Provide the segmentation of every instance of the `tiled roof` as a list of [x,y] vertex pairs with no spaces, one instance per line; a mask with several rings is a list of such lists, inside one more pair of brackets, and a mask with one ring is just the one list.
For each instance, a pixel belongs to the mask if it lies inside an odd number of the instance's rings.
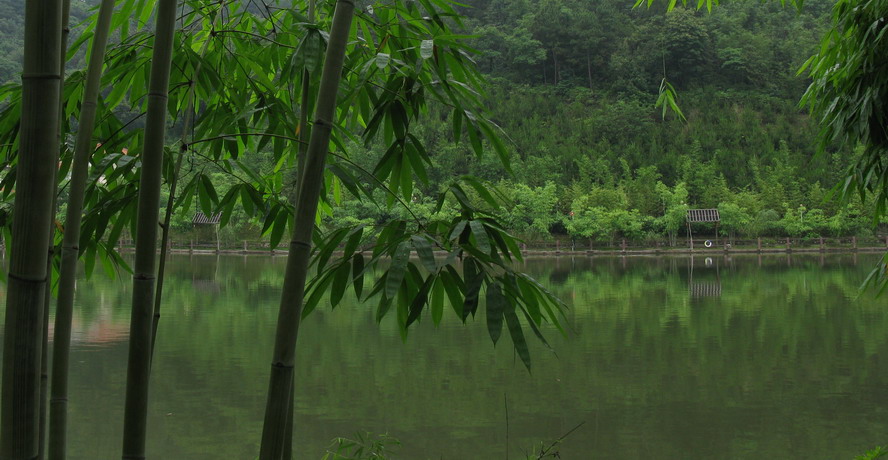
[[717,209],[689,209],[687,212],[687,218],[688,222],[719,222],[720,218],[719,213]]
[[219,224],[221,216],[221,212],[213,215],[209,217],[202,212],[198,212],[193,215],[192,224]]

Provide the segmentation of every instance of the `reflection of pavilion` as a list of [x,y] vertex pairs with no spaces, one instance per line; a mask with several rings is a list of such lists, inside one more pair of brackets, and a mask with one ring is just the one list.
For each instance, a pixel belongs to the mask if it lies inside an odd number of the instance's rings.
[[[101,314],[97,317],[93,318],[89,322],[84,322],[80,319],[75,317],[72,323],[72,343],[86,345],[95,345],[108,344],[125,341],[128,337],[129,331],[129,323],[125,320],[116,319],[110,315]],[[50,340],[52,340],[54,333],[53,329],[54,321],[50,321]]]
[[715,280],[711,280],[711,276],[704,276],[701,280],[699,276],[697,280],[694,279],[695,265],[693,256],[691,256],[689,265],[688,290],[692,298],[713,297],[720,297],[722,292],[720,280],[720,271],[718,258],[705,257],[704,262],[705,268],[700,268],[701,274],[712,273],[714,267]]

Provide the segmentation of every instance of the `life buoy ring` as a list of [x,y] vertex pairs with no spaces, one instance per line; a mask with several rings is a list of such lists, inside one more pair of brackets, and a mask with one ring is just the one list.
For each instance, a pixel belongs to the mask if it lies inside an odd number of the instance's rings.
[[704,244],[705,248],[706,246],[707,248],[712,247],[713,244],[711,240],[706,240]]

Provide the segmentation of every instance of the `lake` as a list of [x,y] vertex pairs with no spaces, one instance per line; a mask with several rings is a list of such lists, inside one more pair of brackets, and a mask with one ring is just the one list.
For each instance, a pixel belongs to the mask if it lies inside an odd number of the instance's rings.
[[[769,458],[848,459],[888,440],[888,301],[857,290],[879,255],[841,255],[649,257],[572,257],[528,259],[522,267],[568,303],[568,336],[545,327],[552,351],[530,336],[533,370],[530,374],[515,356],[506,337],[494,349],[482,318],[464,325],[451,313],[436,330],[427,316],[403,342],[392,317],[377,325],[373,306],[346,302],[333,311],[319,307],[303,324],[298,344],[296,445],[297,459],[319,459],[333,438],[361,431],[389,434],[402,442],[396,459],[506,459],[519,459],[541,441],[550,442],[582,423],[558,448],[563,459],[764,459]],[[170,262],[152,377],[148,452],[151,459],[255,459],[258,449],[284,257],[221,255],[175,255]],[[69,458],[89,460],[119,458],[121,438],[131,288],[128,276],[113,281],[98,273],[92,279],[79,281],[71,374]]]

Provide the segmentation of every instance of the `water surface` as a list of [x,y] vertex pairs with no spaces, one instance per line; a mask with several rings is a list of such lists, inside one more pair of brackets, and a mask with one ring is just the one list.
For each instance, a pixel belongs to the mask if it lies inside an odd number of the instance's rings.
[[[393,321],[374,322],[374,307],[347,302],[334,311],[320,309],[305,321],[299,338],[296,436],[298,459],[319,459],[332,438],[362,430],[393,435],[403,443],[398,459],[490,459],[517,458],[537,442],[555,439],[583,421],[585,425],[565,439],[559,450],[564,459],[761,459],[765,458],[848,459],[888,439],[888,301],[857,292],[877,255],[708,257],[685,258],[542,258],[529,260],[523,267],[568,302],[568,337],[544,327],[553,350],[532,342],[533,372],[529,374],[513,354],[507,336],[494,349],[482,320],[464,325],[449,315],[437,330],[426,317],[403,342]],[[171,260],[152,378],[148,450],[150,459],[254,459],[258,450],[279,291],[285,261],[283,257],[181,255]],[[98,275],[79,282],[71,374],[70,459],[119,459],[131,289],[128,280],[111,280]]]

